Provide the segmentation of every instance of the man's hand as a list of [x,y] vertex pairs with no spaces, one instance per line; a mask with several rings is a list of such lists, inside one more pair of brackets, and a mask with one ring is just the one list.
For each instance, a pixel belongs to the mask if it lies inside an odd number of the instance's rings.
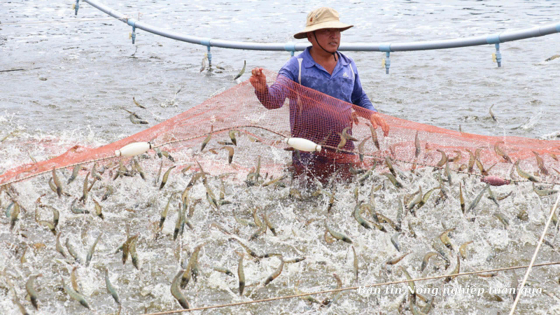
[[389,127],[388,125],[382,117],[377,113],[373,113],[370,117],[370,123],[371,121],[373,127],[375,128],[379,127],[383,130],[384,136],[387,136],[389,132]]
[[265,93],[267,91],[266,78],[265,74],[262,71],[264,70],[261,68],[254,68],[252,71],[252,75],[249,80],[250,82],[257,92],[261,93]]

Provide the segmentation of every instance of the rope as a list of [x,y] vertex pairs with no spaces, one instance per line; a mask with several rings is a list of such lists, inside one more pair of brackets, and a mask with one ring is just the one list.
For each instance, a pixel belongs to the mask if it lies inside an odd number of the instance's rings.
[[[184,142],[199,138],[206,136],[210,134],[219,133],[230,130],[238,128],[245,128],[249,127],[253,128],[262,129],[285,138],[286,136],[280,133],[264,127],[252,125],[244,125],[231,128],[224,128],[208,133],[198,135],[188,138],[179,139],[170,141],[154,146],[154,148],[158,148],[167,145],[180,142]],[[1,184],[0,187],[1,188],[8,185],[19,182],[39,176],[48,173],[53,169],[41,172],[18,179],[17,179]],[[104,157],[96,159],[79,162],[63,166],[64,167],[55,168],[55,170],[65,168],[71,167],[82,164],[95,162],[117,158],[117,156],[112,156],[108,157]]]
[[[164,143],[155,147],[160,147],[169,144],[188,141],[215,133],[231,130],[233,128],[223,128],[216,131],[196,136],[190,138],[180,139],[175,140]],[[289,137],[270,129],[263,127],[251,125],[244,125],[242,126],[238,126],[235,128],[244,128],[249,127],[262,129],[285,138]],[[420,166],[437,168],[442,169],[445,167],[440,167],[434,166],[415,161],[414,162],[398,159],[394,159],[394,161],[412,165],[415,163]],[[322,145],[322,147],[331,149],[350,154],[356,154],[356,152],[343,149],[327,145]],[[463,174],[469,176],[473,176],[481,178],[485,176],[481,174],[470,173],[466,171],[454,170],[454,172]],[[369,157],[380,162],[384,162],[384,158],[377,157],[373,154],[363,154]],[[517,180],[511,179],[511,183],[512,182],[516,184],[521,183],[528,183],[532,181],[527,180]],[[560,183],[552,182],[542,181],[539,183],[548,184],[560,184]]]
[[262,129],[269,132],[285,138],[289,137],[273,130],[264,127],[252,125],[240,125],[242,126],[238,126],[231,128],[224,128],[213,131],[208,133],[202,134],[188,138],[178,139],[169,141],[158,145],[153,147],[158,148],[167,145],[180,142],[184,142],[203,137],[211,134],[220,133],[224,131],[227,131],[239,128],[253,128]]
[[[526,272],[522,282],[519,288],[523,288],[527,280],[537,256],[544,239],[546,233],[548,229],[549,225],[556,210],[558,203],[560,199],[560,195],[559,195],[551,211],[547,222],[536,249],[531,260],[529,267]],[[520,299],[521,294],[517,294],[517,295],[509,315],[513,315],[514,312]]]
[[[200,134],[192,137],[179,139],[168,141],[158,145],[155,145],[154,148],[159,148],[166,145],[193,140],[199,138],[213,134],[240,128],[255,128],[264,130],[284,138],[290,137],[265,127],[250,125],[242,125],[233,127],[220,129],[203,134]],[[50,170],[31,175],[18,179],[17,179],[1,184],[0,188],[15,183],[39,176],[52,171]],[[115,155],[110,157],[107,157],[70,164],[57,169],[72,167],[81,164],[94,162],[117,158]],[[422,163],[416,161],[414,162],[397,159],[393,159],[395,161],[407,164],[415,164],[422,166],[443,169],[443,167],[434,166]],[[323,145],[323,147],[350,154],[356,154],[356,152],[337,148],[332,146]],[[482,174],[469,173],[465,171],[453,170],[453,172],[460,173],[469,176],[473,176],[483,178]],[[377,157],[373,154],[364,154],[364,156],[370,157],[380,162],[383,162],[385,158]],[[518,183],[531,182],[528,180],[512,180],[513,183]],[[550,184],[560,184],[560,183],[542,181],[539,183]]]
[[[351,287],[314,292],[291,295],[265,299],[250,301],[209,306],[187,309],[167,311],[152,313],[147,313],[143,315],[165,315],[170,314],[204,310],[251,304],[268,302],[287,299],[296,298],[327,293],[335,293],[344,291],[357,290],[360,288],[375,287],[396,284],[406,283],[412,281],[423,281],[430,280],[469,275],[495,272],[527,268],[531,266],[515,266],[513,267],[508,267],[489,270],[461,273],[449,275],[444,275],[429,277],[394,281],[361,286],[357,287]],[[555,265],[560,264],[560,261],[556,262],[551,262],[532,265],[535,267]]]
[[[27,176],[20,179],[16,179],[5,183],[0,185],[0,189],[1,188],[8,185],[19,182],[29,179],[48,173],[52,171],[52,169],[50,170],[44,171],[39,173]],[[106,157],[90,160],[85,161],[71,164],[61,167],[54,169],[60,169],[64,168],[71,167],[82,164],[106,160],[117,158],[117,156],[114,156],[110,157]]]

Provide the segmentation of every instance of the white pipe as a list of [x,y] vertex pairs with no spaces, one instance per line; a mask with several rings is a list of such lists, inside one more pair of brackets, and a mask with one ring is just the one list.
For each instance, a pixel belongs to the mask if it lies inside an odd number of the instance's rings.
[[[380,51],[387,52],[444,49],[500,43],[542,36],[560,32],[560,23],[553,23],[522,30],[514,31],[506,31],[501,33],[488,35],[446,40],[414,42],[396,43],[352,43],[340,44],[339,51]],[[211,47],[217,47],[234,49],[276,51],[303,51],[310,45],[307,43],[296,43],[292,42],[284,43],[262,43],[231,41],[186,35],[166,30],[129,18],[123,14],[95,0],[82,0],[103,12],[139,29],[158,35],[169,38],[190,43]]]

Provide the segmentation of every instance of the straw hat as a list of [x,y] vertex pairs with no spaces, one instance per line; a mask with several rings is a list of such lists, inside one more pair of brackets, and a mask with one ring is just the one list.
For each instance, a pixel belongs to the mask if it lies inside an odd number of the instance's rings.
[[340,31],[344,31],[354,26],[353,25],[345,24],[340,22],[338,12],[331,8],[326,7],[322,7],[313,11],[308,14],[306,22],[306,28],[302,31],[294,35],[294,38],[299,39],[306,38],[308,32],[311,32],[322,29],[327,29],[331,28],[336,29],[340,29]]

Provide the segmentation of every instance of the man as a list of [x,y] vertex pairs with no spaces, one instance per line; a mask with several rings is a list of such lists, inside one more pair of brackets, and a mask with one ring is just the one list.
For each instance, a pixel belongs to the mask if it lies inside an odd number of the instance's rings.
[[[314,142],[336,147],[342,151],[352,151],[354,147],[352,141],[341,142],[341,138],[350,135],[353,122],[360,116],[369,119],[374,127],[380,126],[386,136],[390,128],[376,111],[371,102],[363,90],[354,61],[337,51],[340,44],[341,32],[354,26],[339,22],[339,14],[333,9],[324,7],[315,10],[308,14],[306,28],[293,36],[297,39],[307,38],[312,45],[296,57],[290,59],[279,72],[276,82],[269,88],[266,83],[266,78],[261,68],[253,69],[250,81],[260,102],[268,109],[281,108],[286,98],[290,98],[290,121],[292,137],[306,138]],[[308,172],[322,180],[337,170],[347,170],[356,163],[356,156],[352,154],[343,154],[333,150],[324,150],[320,154],[314,153],[294,152],[293,163],[297,174]],[[319,93],[313,93],[313,89],[332,97],[325,97]],[[360,106],[353,108],[348,103]]]

